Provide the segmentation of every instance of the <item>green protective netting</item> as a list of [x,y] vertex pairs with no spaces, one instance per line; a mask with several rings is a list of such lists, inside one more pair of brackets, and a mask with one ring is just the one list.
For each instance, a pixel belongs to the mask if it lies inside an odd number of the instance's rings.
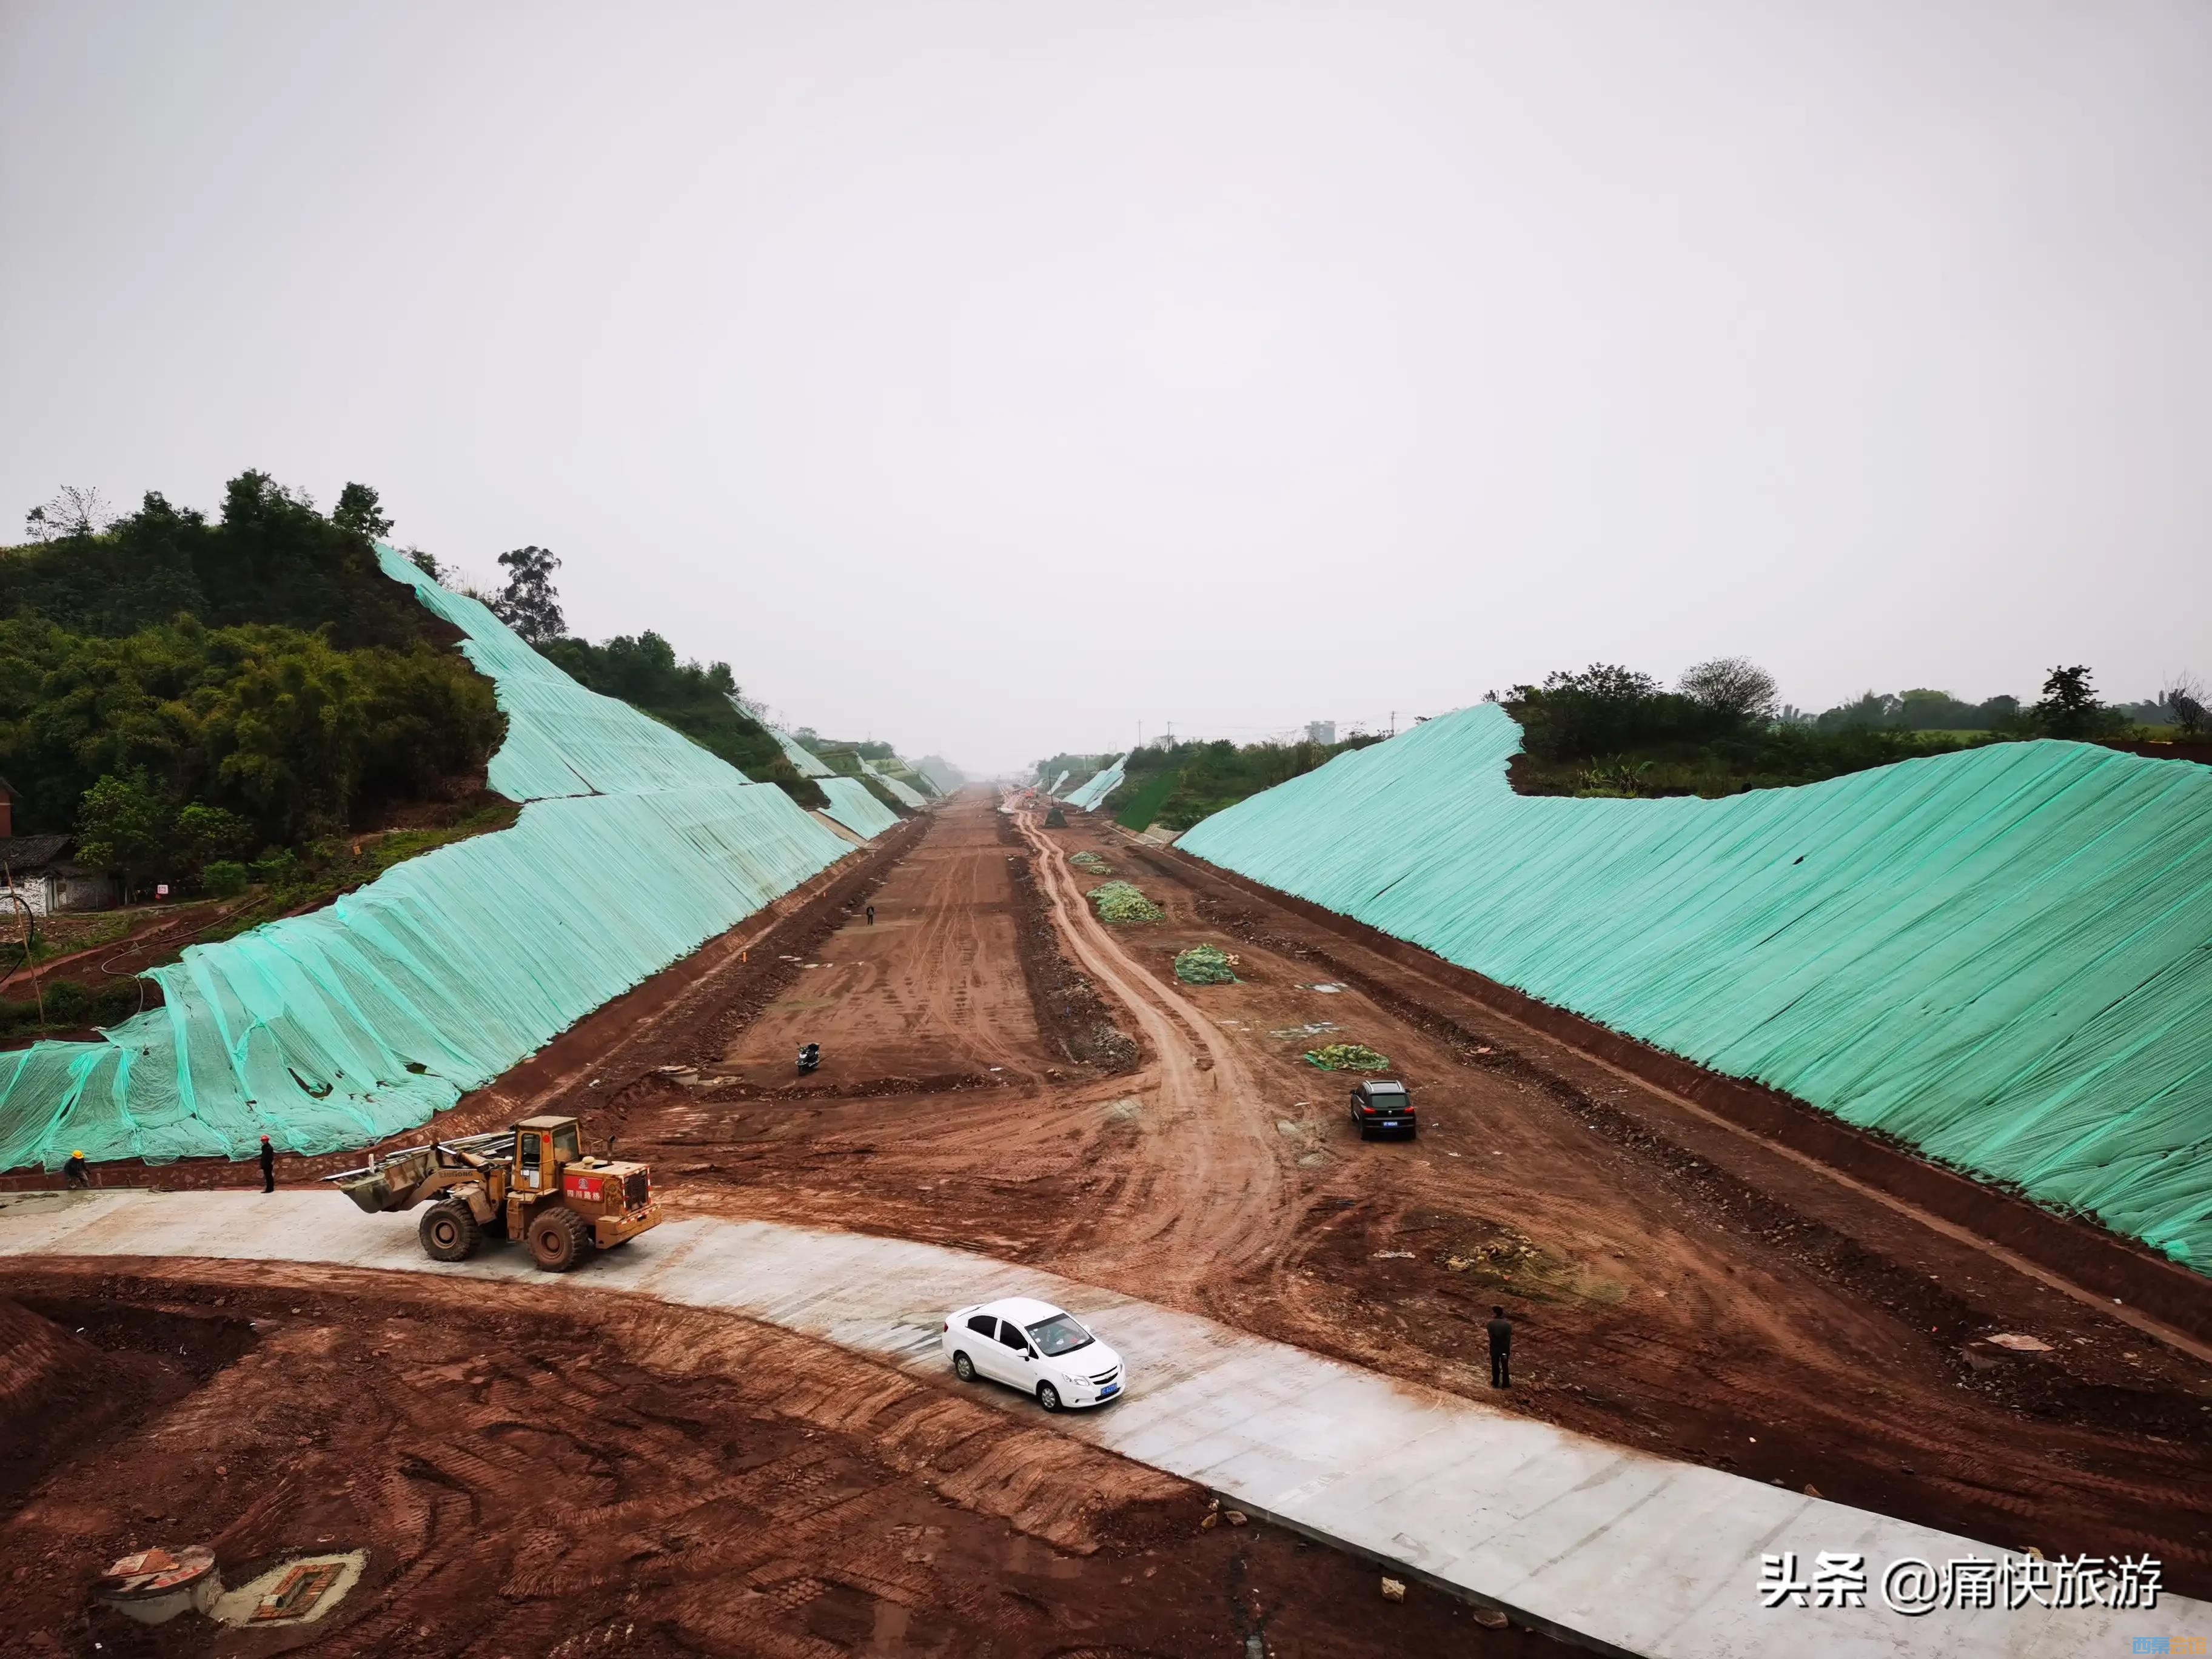
[[1070,775],[1069,769],[1063,769],[1048,788],[1044,792],[1049,796],[1057,797],[1061,787]]
[[820,779],[817,783],[829,800],[824,813],[862,838],[871,840],[885,830],[896,827],[901,820],[872,793],[860,779],[831,775]]
[[1125,754],[1067,797],[1067,804],[1085,811],[1095,810],[1122,781],[1128,756]]
[[863,771],[884,787],[901,805],[911,810],[920,810],[927,806],[927,800],[907,783],[882,771],[863,757],[860,762]]
[[312,1155],[365,1143],[422,1121],[532,1053],[557,1032],[839,860],[850,846],[772,785],[758,785],[628,706],[589,693],[546,663],[478,605],[440,589],[385,549],[383,567],[466,633],[468,656],[495,681],[509,732],[490,769],[495,788],[527,802],[516,825],[410,860],[326,908],[185,951],[179,963],[154,970],[165,1003],[86,1042],[47,1042],[0,1056],[0,1168],[58,1165],[78,1147],[92,1160],[252,1155],[264,1133],[284,1151]]
[[[776,740],[786,756],[802,775],[819,780],[837,775],[833,770],[784,731],[769,726],[768,730]],[[744,706],[733,696],[730,700],[744,712]]]
[[1451,961],[1713,1069],[1765,1084],[2057,1208],[2081,1211],[2204,1272],[2212,1268],[2212,769],[2057,741],[2009,743],[1911,761],[1808,786],[1702,801],[1521,798],[1504,778],[1520,729],[1487,704],[1437,719],[1224,810],[1183,836],[1179,848],[1431,950]]

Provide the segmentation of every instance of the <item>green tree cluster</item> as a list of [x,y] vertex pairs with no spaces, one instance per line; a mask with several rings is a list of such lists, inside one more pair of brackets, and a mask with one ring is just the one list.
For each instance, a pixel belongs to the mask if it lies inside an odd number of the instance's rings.
[[258,472],[232,479],[215,521],[149,493],[137,513],[109,524],[76,514],[24,547],[0,552],[0,769],[18,789],[17,833],[77,830],[82,858],[143,878],[191,875],[339,832],[368,807],[445,793],[451,780],[480,773],[503,730],[490,687],[450,646],[451,632],[378,569],[368,538],[390,528],[373,489],[349,483],[331,517]]
[[[1102,805],[1127,828],[1142,829],[1156,823],[1178,831],[1239,800],[1316,769],[1337,755],[1382,740],[1378,735],[1355,734],[1334,744],[1265,742],[1239,744],[1227,739],[1178,742],[1139,748],[1127,757],[1123,781]],[[1044,781],[1056,774],[1062,757],[1055,757]]]
[[557,638],[540,644],[541,653],[585,687],[623,701],[671,726],[757,781],[775,782],[803,806],[821,807],[828,803],[817,783],[800,775],[769,731],[741,709],[734,701],[738,689],[728,663],[680,662],[671,642],[650,630],[635,636],[618,636],[597,645],[575,638]]

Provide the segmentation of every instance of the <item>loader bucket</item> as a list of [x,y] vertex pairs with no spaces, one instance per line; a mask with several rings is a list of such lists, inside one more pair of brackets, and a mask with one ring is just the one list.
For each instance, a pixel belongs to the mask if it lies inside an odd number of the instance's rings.
[[416,1190],[436,1170],[436,1157],[431,1148],[422,1148],[397,1157],[358,1178],[341,1183],[341,1188],[363,1212],[374,1213],[404,1210],[411,1205]]
[[341,1188],[365,1212],[378,1213],[404,1206],[389,1202],[390,1183],[385,1173],[380,1170],[342,1184]]

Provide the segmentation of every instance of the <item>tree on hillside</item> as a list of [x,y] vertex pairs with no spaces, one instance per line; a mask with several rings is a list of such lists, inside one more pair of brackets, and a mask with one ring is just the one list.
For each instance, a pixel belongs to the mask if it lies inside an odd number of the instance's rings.
[[77,857],[85,864],[120,869],[131,884],[148,873],[162,866],[170,855],[176,810],[173,803],[141,767],[120,775],[104,775],[84,793],[79,811]]
[[2042,697],[2029,712],[2037,732],[2053,738],[2087,739],[2111,724],[2107,712],[2094,693],[2089,667],[2078,665],[2053,667],[2042,689]]
[[26,517],[26,530],[32,540],[40,542],[83,539],[106,532],[116,518],[97,488],[64,486],[50,502],[31,508]]
[[2207,693],[2203,683],[2187,672],[2175,676],[2161,691],[2158,702],[2166,717],[2186,739],[2203,737],[2208,726]]
[[331,523],[374,540],[389,534],[393,521],[381,512],[379,493],[371,487],[350,482],[345,484],[330,516]]
[[562,637],[568,631],[551,577],[562,562],[548,550],[532,545],[500,554],[497,562],[509,572],[507,585],[490,605],[495,613],[526,641],[537,647]]
[[1705,708],[1740,721],[1763,721],[1772,718],[1778,686],[1771,675],[1744,657],[1726,657],[1699,663],[1686,670],[1679,682],[1679,690]]

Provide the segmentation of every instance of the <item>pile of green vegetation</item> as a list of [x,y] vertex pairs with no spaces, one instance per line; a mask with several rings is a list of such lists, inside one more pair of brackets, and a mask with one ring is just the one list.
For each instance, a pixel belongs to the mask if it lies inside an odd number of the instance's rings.
[[231,481],[215,520],[149,492],[137,513],[111,521],[88,492],[71,491],[31,518],[40,542],[0,551],[0,771],[15,786],[15,834],[76,833],[78,861],[121,870],[134,890],[158,879],[184,889],[216,867],[299,848],[411,802],[464,803],[481,790],[484,767],[504,732],[490,685],[452,647],[456,635],[378,568],[371,539],[388,528],[373,489],[349,483],[329,516],[262,473],[249,471]]
[[1234,958],[1217,946],[1201,944],[1182,951],[1175,958],[1174,969],[1177,978],[1193,985],[1235,983]]
[[728,663],[679,662],[672,645],[650,630],[635,636],[617,636],[597,645],[578,638],[559,637],[539,644],[540,653],[589,690],[619,699],[678,731],[757,782],[775,782],[803,806],[816,808],[828,805],[819,784],[800,774],[769,731],[737,705],[738,687]]
[[1750,789],[1805,784],[1898,762],[1989,743],[2039,737],[2120,742],[2142,732],[2125,715],[2098,701],[2087,667],[2054,667],[2037,702],[2025,708],[2008,696],[1969,705],[1939,691],[1917,690],[1899,698],[1873,693],[1815,717],[1776,706],[1772,677],[1740,657],[1698,665],[1670,691],[1651,677],[1620,665],[1601,664],[1491,695],[1523,728],[1523,750],[1508,769],[1512,787],[1522,794],[1601,797],[1722,796]]
[[1127,757],[1124,779],[1103,805],[1122,826],[1139,832],[1157,823],[1178,832],[1238,801],[1314,769],[1338,755],[1383,740],[1379,735],[1358,733],[1334,744],[1264,742],[1239,745],[1227,740],[1179,742],[1138,749]]
[[1331,1071],[1351,1070],[1377,1072],[1389,1069],[1390,1062],[1387,1056],[1362,1044],[1341,1042],[1327,1045],[1305,1053],[1303,1058],[1317,1067]]
[[1069,855],[1070,865],[1091,875],[1105,876],[1112,873],[1112,868],[1101,855],[1095,852],[1085,849]]
[[1088,893],[1101,919],[1110,923],[1152,922],[1164,920],[1166,913],[1150,901],[1137,888],[1124,880],[1113,880],[1102,884]]

